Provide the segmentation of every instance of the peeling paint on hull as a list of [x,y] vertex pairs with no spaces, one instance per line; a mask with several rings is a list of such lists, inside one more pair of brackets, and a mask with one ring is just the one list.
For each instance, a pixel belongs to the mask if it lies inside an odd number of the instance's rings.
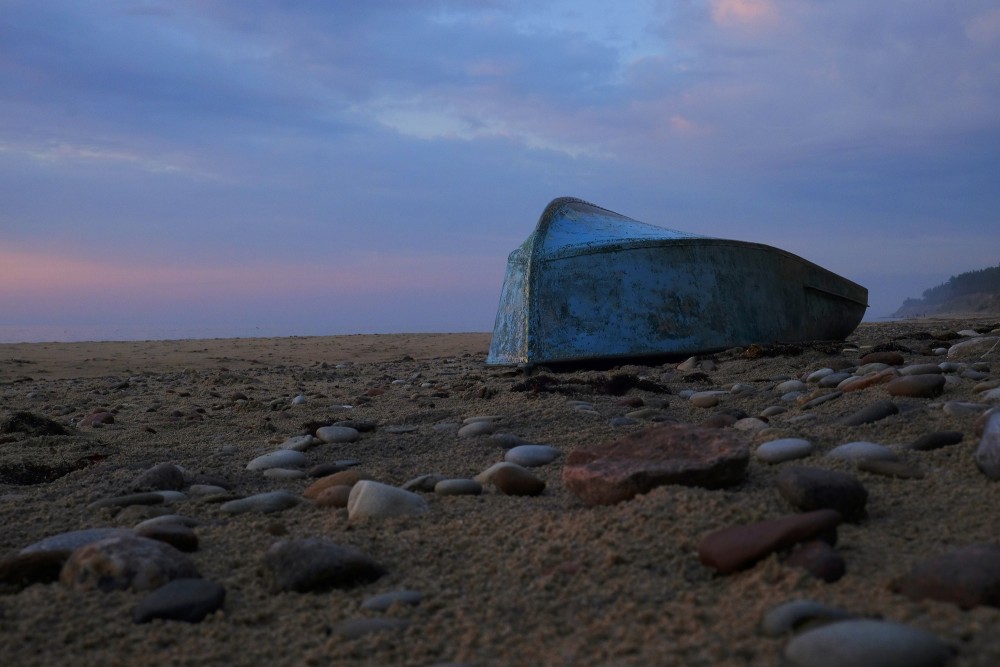
[[704,237],[645,224],[574,198],[559,198],[546,207],[533,234],[510,255],[487,363],[500,365],[594,360],[694,353],[760,343],[843,339],[855,329],[867,308],[867,289],[790,253],[761,244]]

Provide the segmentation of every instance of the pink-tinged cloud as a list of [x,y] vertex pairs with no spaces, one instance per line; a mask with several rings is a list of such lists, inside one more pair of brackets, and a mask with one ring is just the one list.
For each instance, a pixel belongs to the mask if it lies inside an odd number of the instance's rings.
[[753,27],[772,25],[776,23],[779,17],[779,12],[773,0],[711,0],[711,12],[713,21],[717,24],[723,26]]
[[504,267],[497,265],[493,271],[483,269],[489,260],[479,257],[450,257],[405,256],[376,253],[356,253],[332,260],[331,265],[300,263],[257,263],[210,267],[196,266],[132,264],[127,261],[109,263],[45,253],[0,251],[0,304],[69,303],[79,300],[139,299],[146,302],[221,299],[251,300],[255,297],[352,294],[359,296],[398,292],[437,292],[444,298],[448,293],[487,288],[496,283],[498,291]]
[[994,44],[1000,44],[1000,9],[993,9],[977,16],[968,21],[965,27],[965,32],[968,38],[979,46],[988,46]]

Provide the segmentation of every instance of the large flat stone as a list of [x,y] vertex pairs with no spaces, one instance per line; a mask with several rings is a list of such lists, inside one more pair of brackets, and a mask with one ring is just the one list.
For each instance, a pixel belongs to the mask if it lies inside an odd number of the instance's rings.
[[746,442],[740,434],[723,430],[676,424],[666,424],[634,433],[614,441],[578,448],[567,457],[562,475],[565,486],[589,506],[612,504],[627,500],[663,485],[672,484],[718,488],[730,486],[744,480],[749,459],[749,450]]

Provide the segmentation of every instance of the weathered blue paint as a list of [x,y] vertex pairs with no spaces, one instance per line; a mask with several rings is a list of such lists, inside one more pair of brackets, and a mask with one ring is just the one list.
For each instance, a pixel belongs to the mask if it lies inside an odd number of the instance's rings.
[[844,338],[856,328],[867,307],[867,289],[790,253],[761,244],[704,237],[642,223],[574,198],[559,198],[546,207],[533,234],[510,255],[487,364],[514,364],[694,353],[756,343],[788,342]]

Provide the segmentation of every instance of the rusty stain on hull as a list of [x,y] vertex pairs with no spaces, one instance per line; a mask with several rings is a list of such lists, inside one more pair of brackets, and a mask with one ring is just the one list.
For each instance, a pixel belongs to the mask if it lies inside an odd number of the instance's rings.
[[509,257],[487,364],[513,364],[587,360],[694,353],[756,343],[843,339],[855,329],[867,308],[867,289],[788,252],[762,244],[711,238],[648,225],[574,198],[559,198],[547,205],[534,232]]

